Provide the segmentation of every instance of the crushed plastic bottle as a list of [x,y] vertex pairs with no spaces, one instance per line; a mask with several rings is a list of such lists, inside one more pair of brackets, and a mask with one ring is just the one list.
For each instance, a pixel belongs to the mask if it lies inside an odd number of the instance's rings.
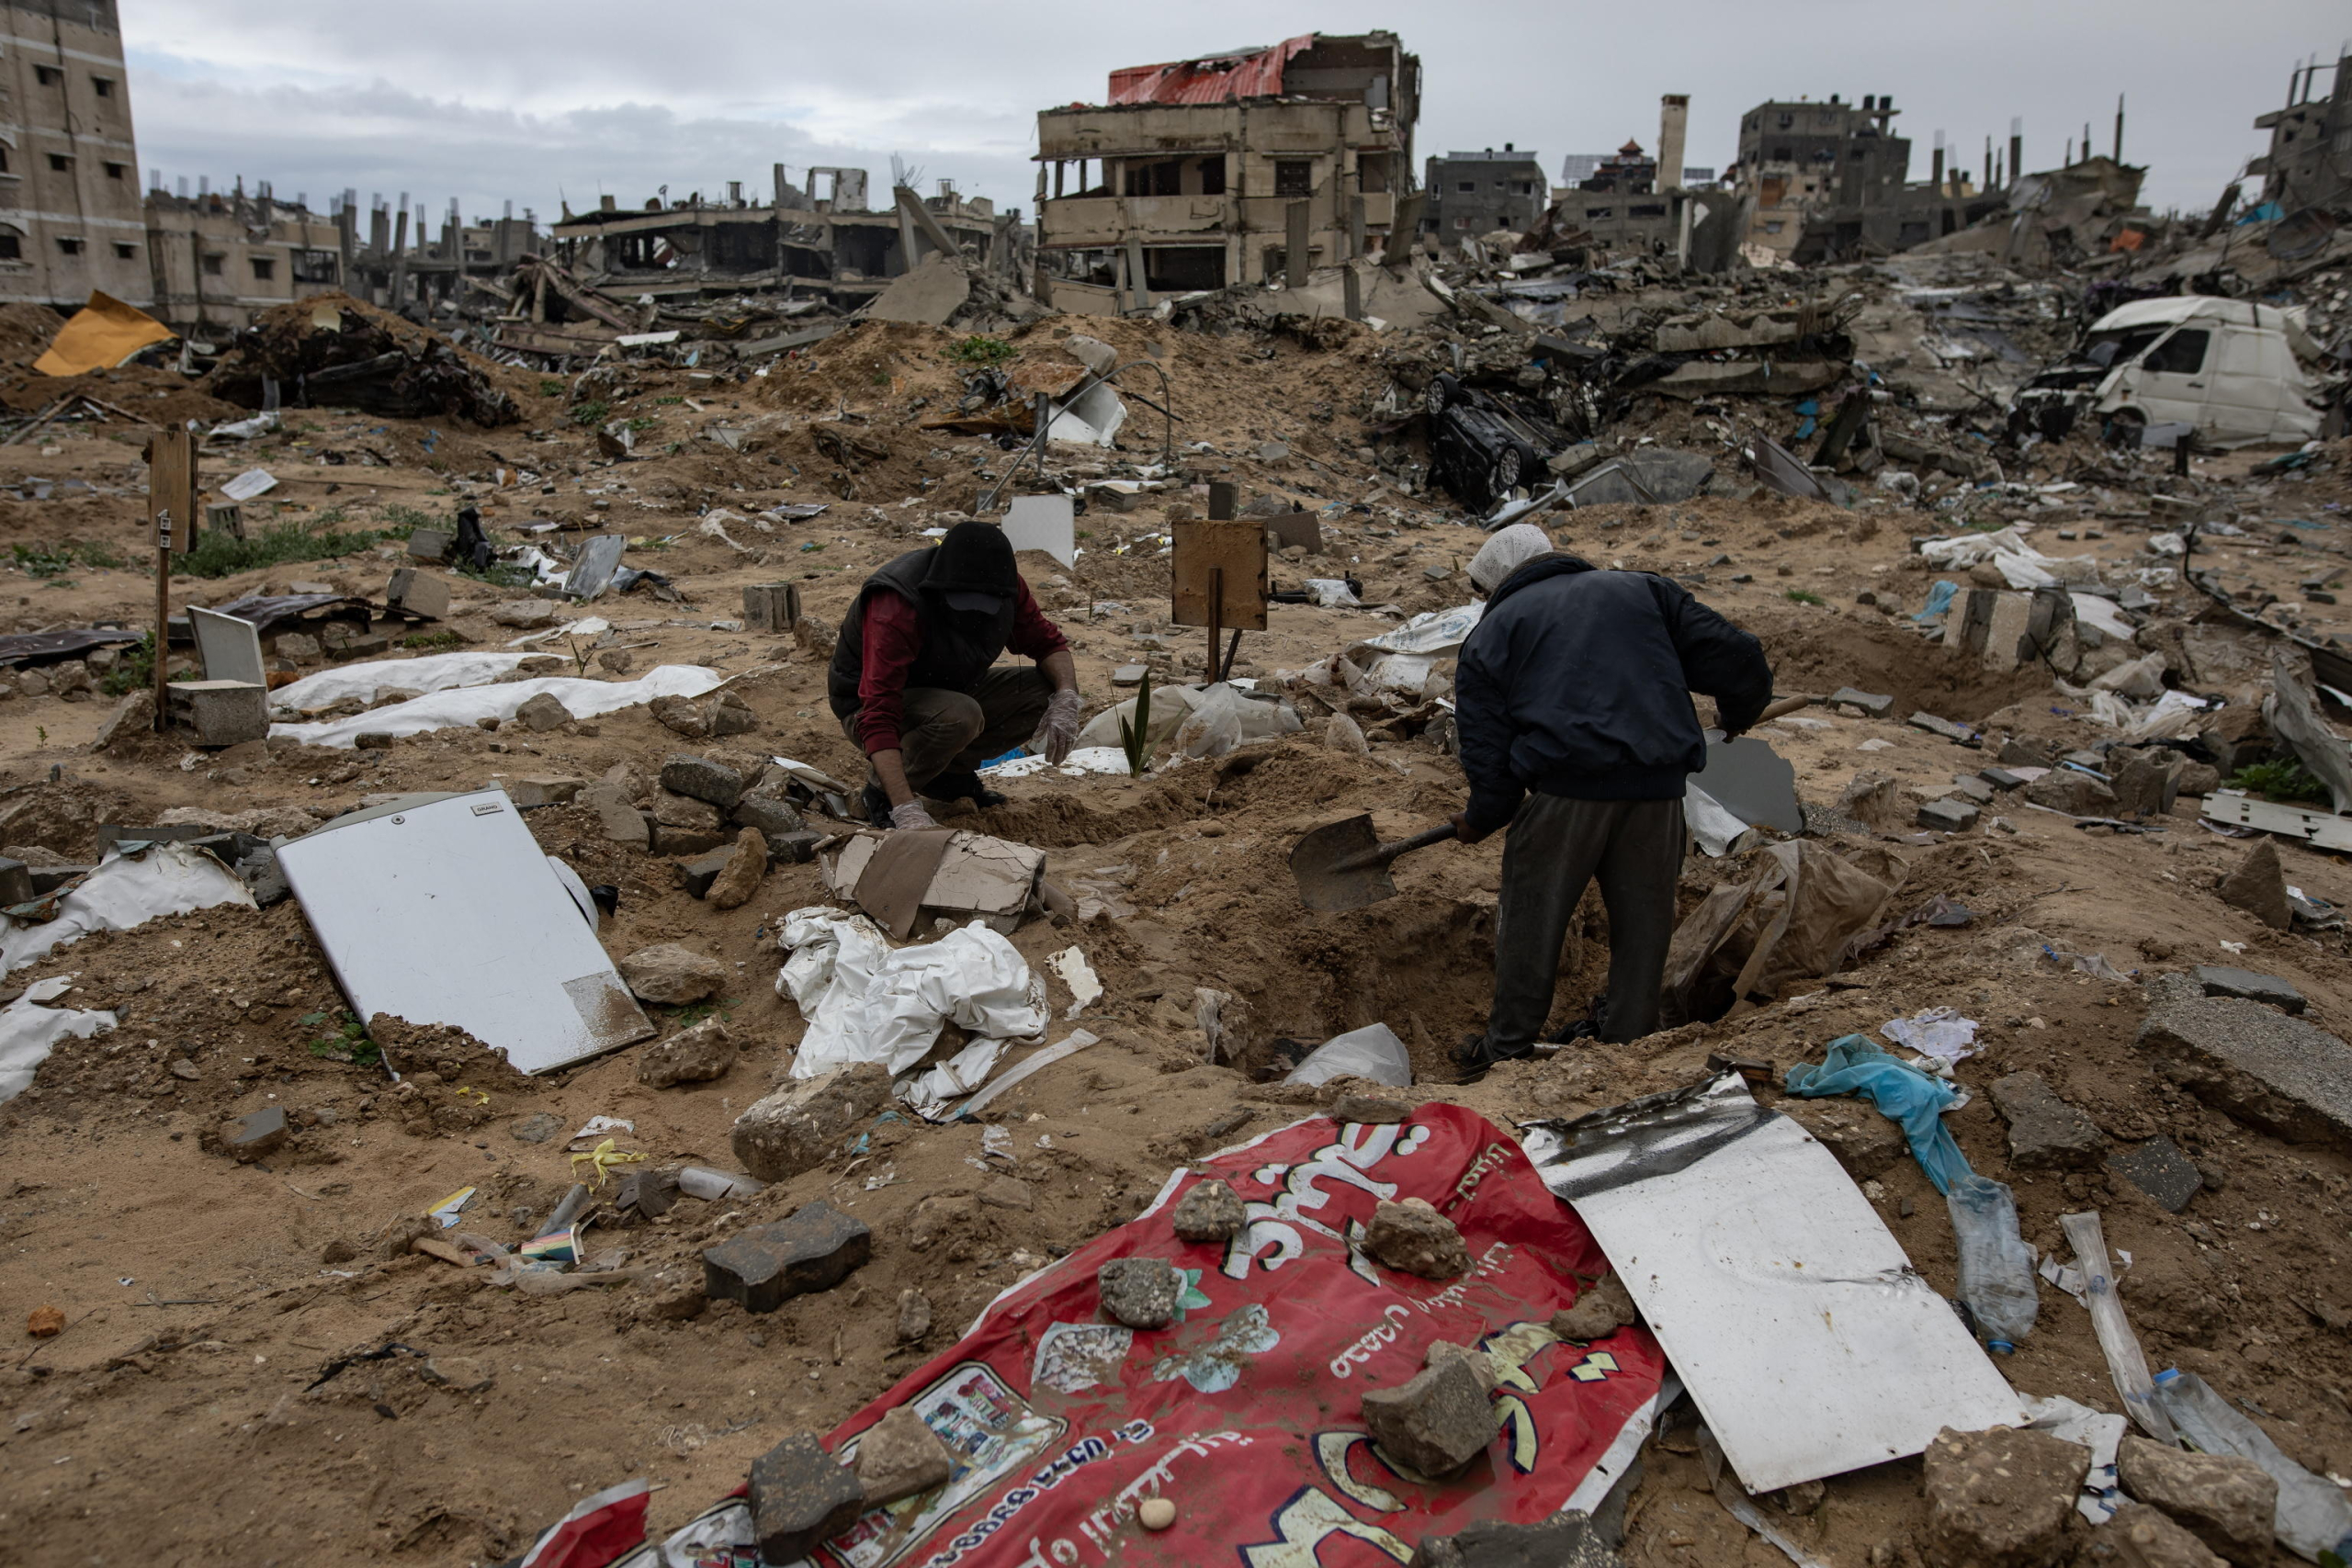
[[2011,1190],[2006,1185],[1973,1174],[1953,1181],[1948,1195],[1948,1206],[1958,1245],[1960,1300],[1971,1314],[1976,1332],[1990,1350],[2009,1354],[2031,1330],[2039,1310],[2032,1258],[2021,1237]]

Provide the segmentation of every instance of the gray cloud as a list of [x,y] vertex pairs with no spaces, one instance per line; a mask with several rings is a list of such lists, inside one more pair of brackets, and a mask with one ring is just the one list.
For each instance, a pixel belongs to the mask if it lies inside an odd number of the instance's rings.
[[2023,116],[2030,168],[2052,164],[2086,119],[2104,152],[2119,91],[2132,98],[2125,156],[2153,167],[2146,197],[2155,206],[2203,207],[2264,143],[2251,119],[2278,102],[2296,58],[2335,53],[2345,25],[2340,6],[2319,0],[2266,0],[2221,19],[2195,0],[1984,0],[1965,10],[1813,0],[1762,12],[1748,0],[1685,0],[1675,7],[1562,7],[1553,0],[1491,0],[1476,6],[1408,0],[1360,16],[1292,0],[1149,7],[1035,0],[1011,13],[904,1],[829,10],[737,0],[660,7],[598,0],[561,5],[410,0],[403,6],[285,6],[277,0],[122,0],[141,162],[174,175],[270,178],[280,192],[400,191],[437,209],[454,194],[474,216],[508,198],[547,215],[608,192],[635,206],[655,190],[722,192],[729,178],[764,191],[771,165],[856,164],[886,176],[890,152],[1004,205],[1032,206],[1035,110],[1102,96],[1108,70],[1314,31],[1394,26],[1426,65],[1420,152],[1514,143],[1539,151],[1555,174],[1559,154],[1655,141],[1659,93],[1692,95],[1690,163],[1728,164],[1741,112],[1766,97],[1892,93],[1924,179],[1932,132],[1945,130],[1969,169]]

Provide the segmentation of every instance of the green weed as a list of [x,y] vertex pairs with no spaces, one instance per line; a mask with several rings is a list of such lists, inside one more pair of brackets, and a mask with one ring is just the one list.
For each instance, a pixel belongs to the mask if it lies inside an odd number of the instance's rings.
[[348,1010],[315,1011],[302,1016],[298,1021],[303,1028],[318,1028],[332,1025],[332,1032],[308,1043],[311,1055],[370,1067],[381,1065],[380,1048],[369,1038],[361,1021]]
[[196,548],[183,557],[177,570],[196,577],[219,578],[269,566],[331,558],[365,550],[386,539],[405,537],[405,531],[387,529],[346,531],[290,523],[278,525],[242,539],[219,532],[204,534]]
[[565,389],[565,383],[561,379],[552,378],[542,378],[538,384],[539,396],[548,397],[561,396]]
[[584,427],[594,428],[605,423],[610,412],[609,403],[601,400],[593,400],[578,405],[571,410],[571,417],[575,423]]
[[1003,340],[985,334],[973,334],[961,339],[945,350],[945,357],[956,364],[981,367],[991,367],[1007,362],[1017,355],[1017,348]]
[[1813,606],[1821,606],[1826,603],[1820,596],[1809,591],[1801,589],[1785,590],[1785,596],[1792,602]]
[[2248,765],[2236,771],[2227,782],[2230,788],[2258,794],[2278,802],[2307,801],[2325,807],[2333,800],[2325,784],[2293,759],[2278,759]]
[[70,540],[57,543],[15,544],[10,547],[14,564],[35,578],[57,578],[80,569],[113,569],[122,567],[123,561],[102,544]]

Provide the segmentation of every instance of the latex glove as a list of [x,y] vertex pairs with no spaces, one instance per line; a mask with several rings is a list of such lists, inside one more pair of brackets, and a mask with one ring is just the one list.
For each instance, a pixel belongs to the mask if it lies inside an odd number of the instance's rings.
[[1043,724],[1044,754],[1050,765],[1058,766],[1066,760],[1079,734],[1083,715],[1083,699],[1076,690],[1055,691],[1049,699]]
[[933,829],[937,825],[919,800],[911,800],[906,803],[893,807],[890,815],[893,829]]

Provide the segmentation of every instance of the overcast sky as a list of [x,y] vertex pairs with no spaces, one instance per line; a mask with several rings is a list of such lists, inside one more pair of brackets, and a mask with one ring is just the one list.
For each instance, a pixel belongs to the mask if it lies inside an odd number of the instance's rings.
[[1289,0],[1198,0],[1170,6],[1033,0],[1010,7],[916,0],[814,7],[762,0],[408,0],[395,6],[253,0],[120,0],[141,164],[174,179],[266,180],[322,209],[344,186],[444,209],[454,195],[469,216],[593,208],[601,193],[638,207],[657,190],[721,196],[729,178],[763,193],[773,164],[866,166],[883,188],[892,155],[1002,205],[1034,207],[1035,112],[1051,105],[1102,100],[1109,69],[1265,44],[1296,33],[1394,28],[1425,64],[1418,154],[1513,143],[1538,151],[1555,180],[1561,154],[1657,143],[1658,95],[1691,95],[1689,164],[1719,167],[1732,161],[1739,115],[1766,98],[1891,94],[1915,146],[1911,177],[1924,181],[1938,129],[1978,168],[1986,134],[2005,142],[2012,116],[2023,117],[2027,168],[2052,166],[2086,120],[2107,152],[2119,92],[2129,95],[2125,158],[2151,167],[2144,200],[2201,209],[2267,141],[2251,121],[2282,101],[2290,70],[2306,54],[2332,62],[2352,28],[2343,0],[2256,0],[2219,9],[2201,0],[1979,0],[1966,7],[1883,4],[1883,0],[1679,0],[1677,5],[1562,6],[1557,0],[1403,0],[1363,9]]

